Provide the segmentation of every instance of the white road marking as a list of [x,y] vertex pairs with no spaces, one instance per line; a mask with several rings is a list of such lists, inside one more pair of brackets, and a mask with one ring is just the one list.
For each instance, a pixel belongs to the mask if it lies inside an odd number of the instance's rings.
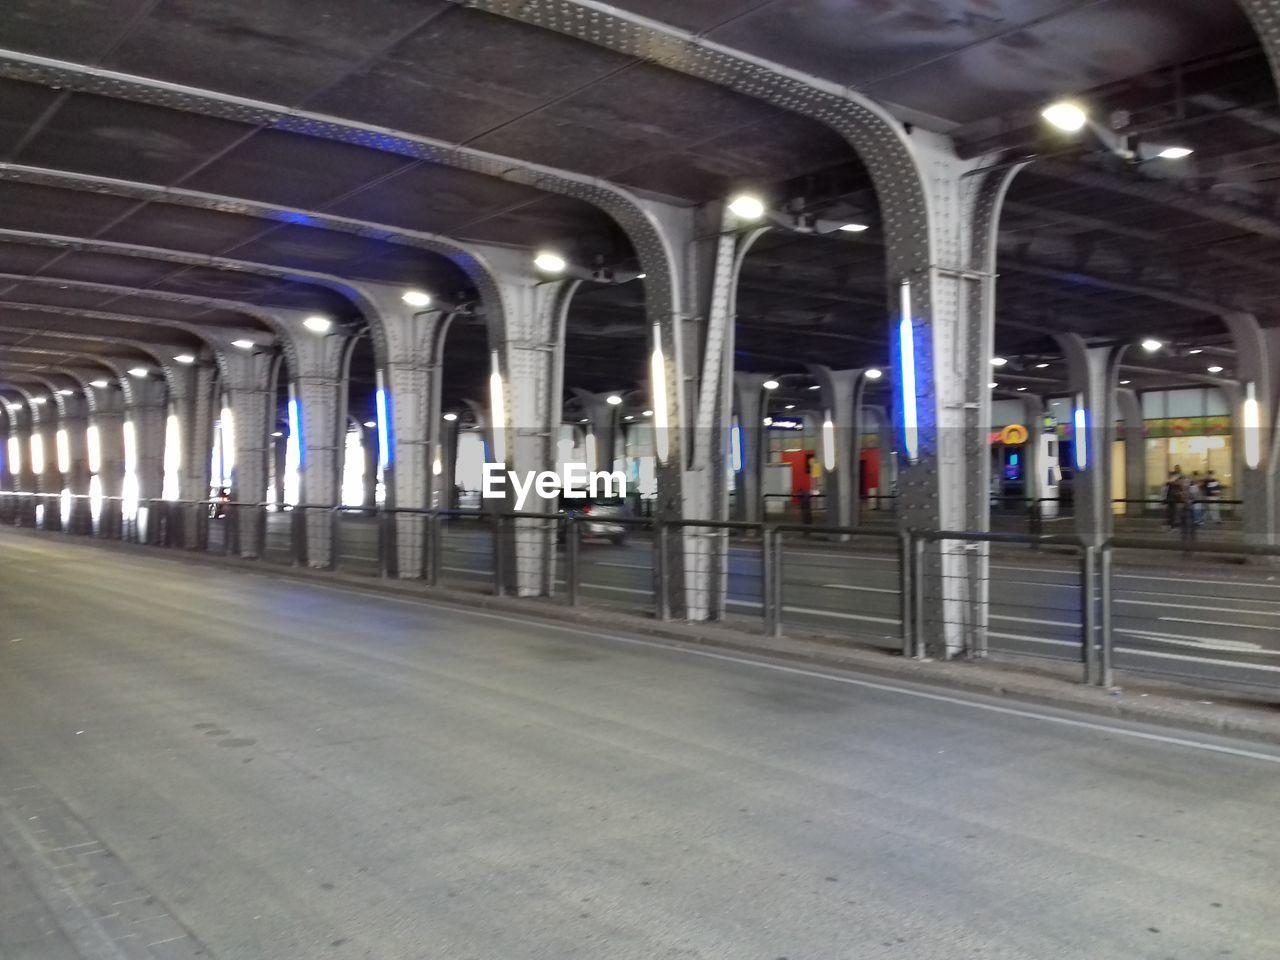
[[1280,632],[1280,626],[1260,625],[1254,625],[1226,622],[1174,617],[1159,617],[1158,620],[1163,622],[1182,623],[1201,625],[1241,628],[1249,630],[1263,630]]
[[[1237,608],[1232,608],[1173,603],[1161,601],[1150,601],[1121,599],[1117,598],[1112,601],[1118,604],[1152,606],[1167,609],[1183,609],[1216,612],[1235,613],[1243,615],[1280,617],[1280,611],[1267,611],[1241,610]],[[1252,627],[1248,624],[1234,624],[1243,627]]]
[[1114,632],[1155,642],[1229,652],[1243,652],[1271,656],[1280,656],[1280,650],[1266,650],[1260,644],[1247,641],[1238,641],[1214,638],[1196,638],[1142,630],[1118,629]]
[[[844,584],[822,584],[821,587],[826,588],[853,591],[881,593],[898,595],[900,591],[896,589],[860,586]],[[797,587],[809,586],[804,584],[796,584]]]

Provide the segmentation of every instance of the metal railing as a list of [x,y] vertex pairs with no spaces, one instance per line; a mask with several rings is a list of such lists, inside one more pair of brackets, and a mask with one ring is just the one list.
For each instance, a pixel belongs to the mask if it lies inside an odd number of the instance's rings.
[[[774,637],[827,637],[897,651],[908,657],[1017,657],[1079,664],[1082,682],[1110,686],[1116,671],[1273,690],[1280,684],[1280,588],[1248,567],[1223,565],[1201,586],[1196,576],[1210,560],[1269,562],[1280,556],[1280,546],[1119,536],[1104,540],[1049,533],[896,530],[872,526],[833,528],[791,523],[743,523],[600,515],[298,505],[286,508],[219,500],[167,501],[0,491],[0,523],[147,545],[256,559],[260,562],[331,569],[359,576],[400,578],[441,587],[643,614],[659,620],[683,617],[717,620]],[[1040,555],[992,550],[1000,545],[1049,550]],[[1192,572],[1169,587],[1171,575]]]

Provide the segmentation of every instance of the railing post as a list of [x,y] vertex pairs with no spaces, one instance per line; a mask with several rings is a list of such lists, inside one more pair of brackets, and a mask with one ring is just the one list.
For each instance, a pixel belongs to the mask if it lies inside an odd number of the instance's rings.
[[655,613],[658,620],[665,621],[670,619],[669,587],[667,569],[668,528],[659,515],[655,520],[654,553],[653,564],[656,582],[655,587]]
[[1101,580],[1100,589],[1100,634],[1099,638],[1101,675],[1099,681],[1102,686],[1110,688],[1113,683],[1113,638],[1112,623],[1113,603],[1112,599],[1113,581],[1113,549],[1108,542],[1101,549],[1100,576]]
[[779,638],[784,634],[784,535],[781,531],[775,531],[772,540],[772,547],[774,554],[774,562],[772,567],[773,585],[773,595],[772,599],[774,619],[772,633],[772,637]]
[[379,578],[389,578],[392,574],[391,558],[393,549],[392,534],[394,522],[394,513],[385,507],[375,507],[376,527],[378,544]]
[[774,534],[769,528],[761,525],[760,554],[761,584],[760,588],[762,617],[766,633],[772,637],[774,624],[776,618],[773,606],[774,580],[774,559],[771,547]]
[[440,570],[442,563],[442,539],[443,521],[440,513],[438,509],[431,511],[428,520],[429,539],[428,548],[429,561],[427,573],[428,586],[435,587],[439,585]]
[[577,606],[579,597],[579,581],[580,569],[578,525],[573,514],[564,516],[565,532],[566,562],[566,575],[568,591],[568,602],[570,606]]
[[[301,567],[307,566],[307,554],[305,536],[307,506],[300,504],[295,504],[290,511],[290,552],[293,565]],[[264,514],[264,529],[267,520]]]
[[911,534],[907,531],[900,531],[899,536],[900,611],[902,651],[903,657],[911,657],[913,653],[914,633],[914,614],[913,593],[914,589],[913,564],[913,542]]
[[1096,603],[1095,588],[1096,584],[1095,555],[1095,547],[1091,544],[1087,544],[1082,547],[1081,566],[1081,597],[1082,633],[1084,668],[1084,683],[1089,684],[1095,683],[1096,669]]
[[505,593],[505,562],[502,533],[503,527],[503,515],[496,511],[492,515],[492,524],[493,544],[492,551],[494,563],[494,596],[502,597]]
[[910,534],[912,541],[911,581],[913,586],[912,612],[914,625],[914,651],[913,655],[915,659],[924,659],[926,651],[926,640],[924,626],[925,599],[924,594],[924,563],[925,539],[914,532]]

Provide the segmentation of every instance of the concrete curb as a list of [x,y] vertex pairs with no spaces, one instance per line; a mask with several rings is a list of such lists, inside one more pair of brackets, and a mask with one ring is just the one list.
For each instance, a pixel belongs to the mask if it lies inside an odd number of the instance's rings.
[[[1280,745],[1280,690],[1273,702],[1233,700],[1228,695],[1203,693],[1186,687],[1162,686],[1135,679],[1134,686],[1109,690],[1080,685],[1062,669],[1047,664],[1037,670],[999,660],[938,662],[910,660],[890,650],[813,637],[769,638],[739,627],[688,623],[664,623],[611,608],[572,607],[552,601],[508,598],[444,587],[426,588],[421,582],[390,580],[177,550],[158,551],[151,547],[52,533],[62,541],[309,584],[321,584],[459,609],[509,614],[596,631],[703,647],[781,662],[862,674],[880,680],[899,681],[943,691],[963,691],[1012,701]],[[17,529],[23,535],[45,538],[50,532]]]

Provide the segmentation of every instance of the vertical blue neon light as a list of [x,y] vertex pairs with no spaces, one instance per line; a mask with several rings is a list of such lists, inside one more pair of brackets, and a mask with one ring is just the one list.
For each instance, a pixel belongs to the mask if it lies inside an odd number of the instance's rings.
[[910,282],[904,280],[900,287],[900,311],[899,334],[900,376],[903,410],[903,448],[909,461],[914,462],[918,459],[919,449],[918,419],[916,389],[916,366],[910,292]]
[[300,411],[300,403],[296,397],[290,396],[288,403],[288,416],[290,436],[290,440],[294,445],[296,452],[298,467],[302,468],[305,458],[305,446],[303,442],[303,432]]
[[392,460],[392,449],[391,444],[392,430],[390,416],[390,398],[384,385],[382,370],[376,370],[376,391],[375,395],[376,415],[379,449],[379,465],[384,469],[389,466]]
[[1084,471],[1088,466],[1087,412],[1082,405],[1082,401],[1078,399],[1073,416],[1073,424],[1074,428],[1073,437],[1074,459],[1077,470]]

